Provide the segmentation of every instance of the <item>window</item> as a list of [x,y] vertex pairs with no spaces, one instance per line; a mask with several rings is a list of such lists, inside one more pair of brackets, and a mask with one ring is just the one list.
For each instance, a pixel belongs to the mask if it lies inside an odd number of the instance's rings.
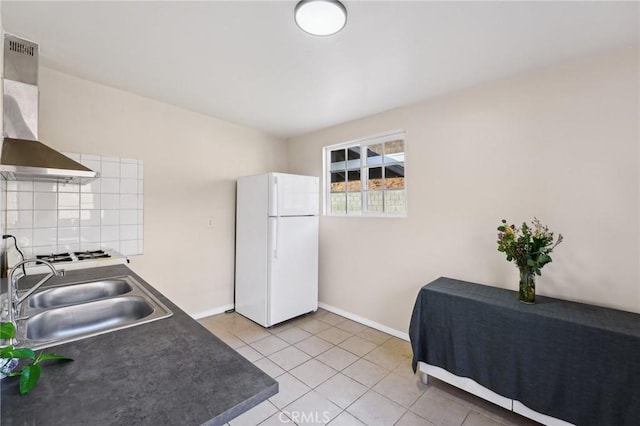
[[375,137],[324,148],[325,180],[325,213],[330,215],[367,216],[406,216],[405,145],[404,131]]

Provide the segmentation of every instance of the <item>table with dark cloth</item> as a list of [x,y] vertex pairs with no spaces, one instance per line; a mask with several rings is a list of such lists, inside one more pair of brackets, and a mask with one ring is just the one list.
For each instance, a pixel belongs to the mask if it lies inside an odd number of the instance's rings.
[[538,296],[534,305],[519,303],[518,292],[442,277],[423,287],[418,294],[411,320],[409,334],[414,355],[413,368],[421,361],[444,369],[458,376],[470,378],[494,392],[522,403],[532,410],[579,425],[640,425],[640,314]]

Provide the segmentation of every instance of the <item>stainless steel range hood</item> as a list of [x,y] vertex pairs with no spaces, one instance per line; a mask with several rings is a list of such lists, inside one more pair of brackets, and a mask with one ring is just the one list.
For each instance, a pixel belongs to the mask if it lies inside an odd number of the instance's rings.
[[38,44],[4,33],[4,75],[3,106],[4,112],[3,139],[0,151],[0,175],[9,180],[22,180],[55,181],[84,184],[98,177],[97,173],[38,141],[38,108],[39,94],[37,85],[38,67]]

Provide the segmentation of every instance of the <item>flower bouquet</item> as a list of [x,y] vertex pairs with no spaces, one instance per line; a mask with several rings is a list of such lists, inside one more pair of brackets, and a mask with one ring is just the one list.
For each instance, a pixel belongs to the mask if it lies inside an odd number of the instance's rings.
[[552,261],[550,254],[556,246],[562,242],[563,237],[560,233],[554,243],[554,234],[535,217],[530,227],[524,221],[519,229],[513,224],[509,225],[503,218],[502,223],[498,228],[498,251],[506,254],[507,261],[516,263],[520,271],[519,300],[524,303],[535,303],[535,275],[541,276],[541,268]]

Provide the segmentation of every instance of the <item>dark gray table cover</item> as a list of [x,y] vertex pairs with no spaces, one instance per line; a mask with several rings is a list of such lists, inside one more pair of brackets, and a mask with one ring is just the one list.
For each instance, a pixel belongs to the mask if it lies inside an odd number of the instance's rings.
[[501,395],[521,402],[533,410],[579,425],[640,426],[640,315],[622,311],[538,296],[534,305],[518,303],[518,292],[442,277],[420,289],[411,318],[409,333],[414,354],[413,369],[420,361],[443,368],[456,375],[470,378]]

